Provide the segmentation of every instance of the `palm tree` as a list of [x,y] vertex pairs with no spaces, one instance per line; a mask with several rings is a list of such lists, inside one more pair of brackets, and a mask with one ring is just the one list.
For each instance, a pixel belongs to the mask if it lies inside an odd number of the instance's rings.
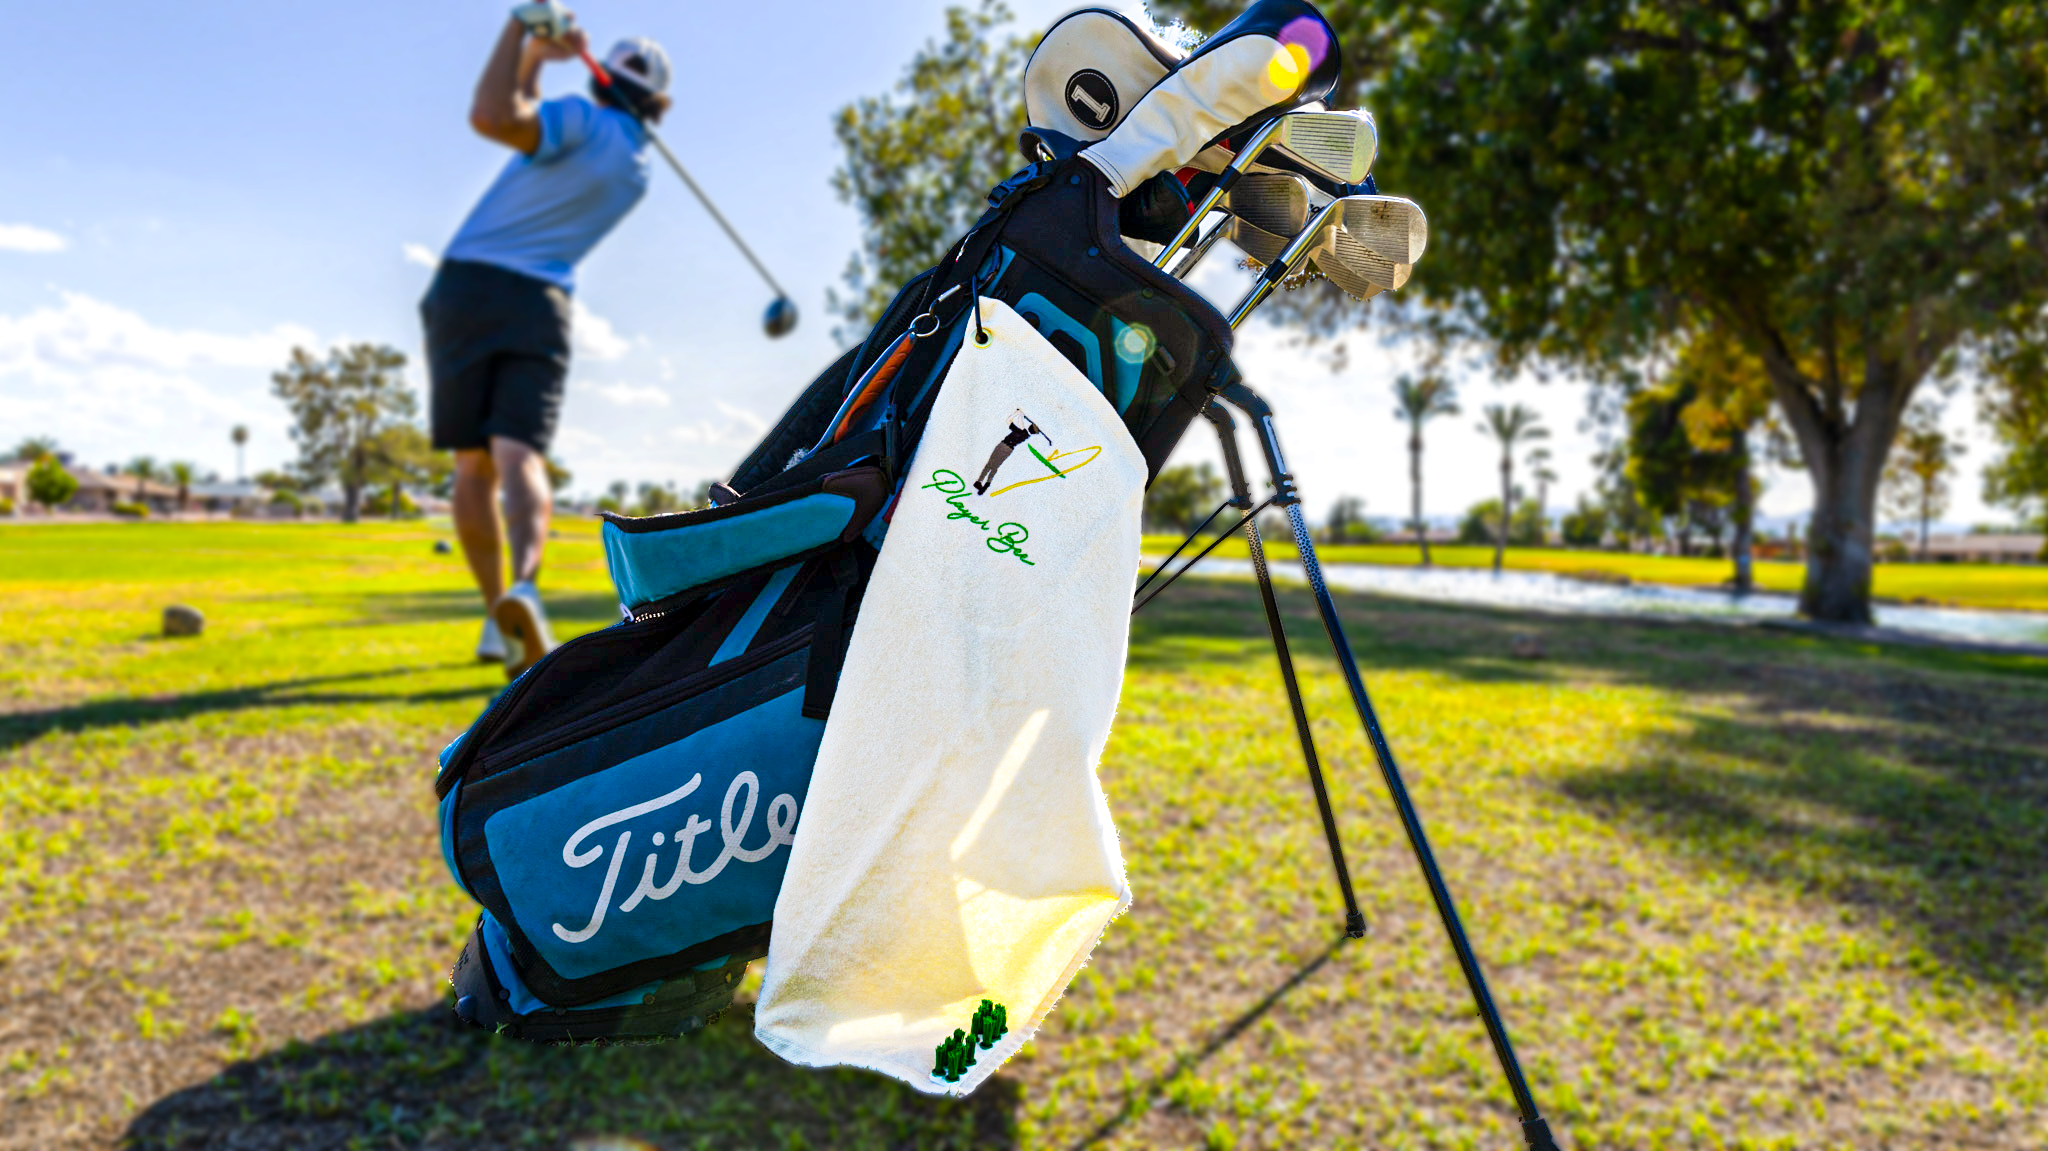
[[1550,432],[1540,425],[1540,416],[1536,411],[1518,403],[1511,407],[1495,404],[1483,408],[1485,419],[1479,426],[1480,430],[1494,437],[1501,445],[1501,518],[1492,570],[1498,573],[1504,569],[1504,555],[1513,509],[1513,458],[1516,447],[1523,443],[1548,438]]
[[1409,422],[1411,429],[1408,446],[1410,456],[1412,525],[1420,550],[1422,566],[1427,567],[1432,564],[1422,510],[1423,500],[1422,478],[1423,426],[1430,418],[1458,414],[1453,385],[1435,370],[1433,362],[1428,372],[1418,380],[1405,375],[1396,380],[1395,385],[1399,414]]
[[244,449],[249,438],[249,431],[246,425],[237,424],[231,429],[230,438],[237,451],[237,483],[246,482],[245,455]]
[[146,483],[158,476],[158,468],[154,458],[146,455],[134,457],[125,468],[136,480],[135,502],[140,503],[144,502],[146,495]]
[[1548,447],[1539,447],[1529,453],[1525,461],[1532,470],[1532,478],[1536,481],[1538,510],[1537,523],[1541,542],[1547,544],[1548,538],[1547,496],[1549,486],[1560,478],[1551,466],[1552,455]]
[[179,461],[169,464],[168,470],[177,487],[177,507],[181,514],[187,510],[189,498],[189,487],[196,475],[196,466],[188,462]]

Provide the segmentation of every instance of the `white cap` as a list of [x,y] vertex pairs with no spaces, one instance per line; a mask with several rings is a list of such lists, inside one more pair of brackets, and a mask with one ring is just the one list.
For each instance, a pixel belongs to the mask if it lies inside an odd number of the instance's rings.
[[611,49],[604,62],[607,71],[625,78],[652,93],[664,93],[670,82],[670,63],[665,51],[653,40],[643,37],[630,37],[620,41]]

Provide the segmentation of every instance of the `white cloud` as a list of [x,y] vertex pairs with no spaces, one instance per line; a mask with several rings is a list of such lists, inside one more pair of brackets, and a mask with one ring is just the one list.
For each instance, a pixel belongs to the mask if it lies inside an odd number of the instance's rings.
[[48,253],[62,251],[69,245],[67,239],[58,233],[26,224],[0,224],[0,250],[33,253]]
[[671,438],[684,443],[709,446],[751,444],[768,428],[766,422],[749,410],[720,400],[713,400],[713,406],[726,419],[720,420],[705,418],[681,423],[669,429]]
[[76,292],[61,292],[59,305],[38,307],[18,315],[0,315],[0,409],[9,412],[8,426],[54,436],[90,461],[141,453],[163,456],[195,456],[226,471],[233,464],[226,431],[233,423],[249,423],[260,433],[271,426],[282,440],[283,411],[268,395],[268,372],[285,364],[294,345],[322,347],[312,330],[292,323],[240,334],[160,326],[134,312]]
[[417,243],[406,243],[401,246],[401,252],[405,261],[430,269],[438,268],[439,258],[431,248]]
[[576,355],[595,361],[609,362],[621,359],[631,350],[632,342],[619,334],[610,322],[592,312],[579,300],[572,300],[572,345]]
[[594,386],[592,390],[609,401],[620,406],[643,405],[661,407],[669,407],[671,400],[667,392],[651,385],[639,386],[621,383]]

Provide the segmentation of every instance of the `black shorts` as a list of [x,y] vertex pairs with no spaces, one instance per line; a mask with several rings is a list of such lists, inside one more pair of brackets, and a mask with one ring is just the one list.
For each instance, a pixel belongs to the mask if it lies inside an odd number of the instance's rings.
[[421,305],[430,382],[430,422],[433,446],[438,449],[486,448],[492,435],[514,439],[545,453],[552,441],[564,396],[569,363],[570,300],[567,292],[554,285],[495,266],[460,260],[443,260]]

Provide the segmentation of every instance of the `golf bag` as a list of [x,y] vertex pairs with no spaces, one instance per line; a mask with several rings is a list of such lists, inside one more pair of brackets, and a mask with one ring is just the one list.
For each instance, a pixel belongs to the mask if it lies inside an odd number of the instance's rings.
[[1027,167],[989,193],[990,208],[943,262],[904,287],[865,340],[817,377],[738,468],[711,509],[650,517],[605,516],[602,538],[625,620],[564,644],[525,672],[443,755],[437,786],[445,862],[483,912],[453,976],[460,1017],[536,1041],[646,1039],[694,1032],[724,1008],[747,961],[765,954],[772,913],[860,598],[946,368],[975,329],[980,298],[1005,301],[1081,371],[1115,407],[1153,477],[1210,398],[1235,379],[1229,324],[1207,301],[1127,248],[1119,231],[1130,187],[1171,171],[1222,132],[1329,94],[1335,58],[1276,99],[1269,80],[1275,30],[1312,21],[1325,46],[1335,40],[1302,0],[1264,0],[1162,79],[1094,149],[1050,129],[1026,132]]

